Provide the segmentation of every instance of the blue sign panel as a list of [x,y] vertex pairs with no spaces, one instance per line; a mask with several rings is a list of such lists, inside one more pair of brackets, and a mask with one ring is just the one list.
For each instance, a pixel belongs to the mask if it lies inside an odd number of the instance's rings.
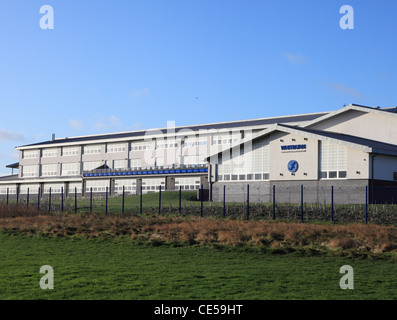
[[299,166],[298,162],[296,160],[293,160],[289,161],[288,166],[288,170],[292,173],[294,173],[298,170]]
[[281,150],[283,151],[296,150],[306,150],[307,147],[306,144],[300,144],[298,145],[287,145],[281,146]]

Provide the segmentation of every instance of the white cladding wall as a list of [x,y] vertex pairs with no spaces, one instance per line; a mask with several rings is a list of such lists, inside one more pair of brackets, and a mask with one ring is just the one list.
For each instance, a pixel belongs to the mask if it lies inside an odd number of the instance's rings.
[[[287,180],[317,180],[319,170],[318,143],[318,139],[308,138],[294,134],[276,133],[272,136],[272,140],[270,143],[270,179],[282,181]],[[293,160],[297,161],[299,166],[297,171],[295,173],[291,173],[288,169],[288,163]],[[289,146],[303,146],[301,145],[307,146],[304,148],[291,149],[283,150],[282,147]]]
[[[277,132],[271,135],[267,140],[265,139],[254,142],[252,151],[236,156],[231,159],[222,160],[222,163],[218,165],[217,181],[225,181],[237,182],[241,180],[262,180],[283,181],[320,180],[324,180],[369,179],[369,172],[370,158],[368,153],[362,151],[342,144],[338,144],[327,140],[320,140],[313,138],[308,138],[295,134],[289,134]],[[295,160],[298,164],[298,170],[294,173],[289,171],[288,165],[291,160]],[[263,178],[255,179],[255,173],[262,171],[267,172]],[[225,180],[225,174],[236,175],[235,179],[228,178]],[[244,179],[239,179],[239,175],[247,174]],[[247,179],[249,173],[254,173],[251,179]],[[254,153],[260,151],[260,157]]]
[[371,112],[362,112],[354,110],[352,110],[324,121],[310,126],[311,129],[321,130],[342,133],[392,144],[397,144],[397,114],[382,112],[377,113]]
[[218,158],[218,162],[217,179],[220,181],[244,181],[265,180],[269,180],[269,160],[270,156],[269,151],[269,143],[267,139],[263,139],[252,144],[250,143],[245,144],[240,148],[234,148],[230,151],[228,150],[222,153]]
[[25,150],[20,152],[20,162],[19,178],[24,177],[57,176],[66,176],[81,175],[83,170],[92,170],[102,165],[106,164],[113,169],[121,169],[131,167],[136,168],[140,167],[163,166],[186,164],[202,164],[206,163],[205,159],[207,155],[214,152],[229,147],[231,142],[235,142],[241,139],[241,131],[236,132],[203,134],[166,139],[160,138],[146,141],[142,140],[119,142],[100,143],[89,145],[70,146],[50,148],[42,148],[35,150]]

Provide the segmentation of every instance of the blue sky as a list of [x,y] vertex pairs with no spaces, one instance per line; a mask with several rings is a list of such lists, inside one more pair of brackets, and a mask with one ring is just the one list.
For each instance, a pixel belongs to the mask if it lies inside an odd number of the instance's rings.
[[[0,52],[0,174],[10,174],[5,165],[18,161],[14,147],[50,139],[52,132],[61,137],[165,127],[168,121],[175,121],[176,126],[335,110],[351,103],[373,106],[391,107],[397,105],[396,51],[397,4],[395,0],[372,1],[368,0],[270,0],[114,0],[110,1],[100,0],[2,0],[0,6],[0,32],[2,45]],[[42,16],[39,11],[44,4],[54,8],[54,30],[41,30],[39,23]],[[343,15],[338,12],[346,4],[354,8],[354,30],[341,30],[339,23]]]

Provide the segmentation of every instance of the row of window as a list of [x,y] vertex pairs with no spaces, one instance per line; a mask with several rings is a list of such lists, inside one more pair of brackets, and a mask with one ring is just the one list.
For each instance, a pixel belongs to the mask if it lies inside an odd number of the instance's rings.
[[[65,188],[64,184],[60,183],[53,183],[51,184],[45,183],[42,190],[40,184],[22,185],[19,188],[19,194],[23,195],[30,194],[37,194],[39,191],[45,194],[49,194],[51,191],[51,194],[59,194],[65,192]],[[17,189],[15,185],[4,185],[0,187],[0,194],[8,194],[12,195],[17,193]],[[70,183],[68,188],[69,193],[74,192],[76,187],[79,188],[77,192],[81,192],[81,183]]]
[[220,181],[246,181],[265,180],[269,180],[269,173],[252,173],[250,174],[233,174],[217,175],[217,180]]
[[[80,174],[79,165],[78,163],[69,163],[65,164],[61,164],[61,175],[64,176],[69,176],[78,175]],[[46,165],[41,165],[41,170],[40,175],[44,177],[58,176],[58,165],[56,164],[44,164]],[[23,166],[21,167],[22,177],[36,177],[39,175],[38,170],[39,167],[35,165],[31,166]]]
[[185,146],[190,147],[201,146],[205,146],[207,145],[207,141],[206,140],[192,141],[189,140],[185,142]]
[[347,171],[331,171],[327,172],[324,171],[320,172],[320,179],[334,179],[338,178],[342,179],[347,178]]
[[178,146],[178,143],[174,142],[176,143],[162,143],[157,145],[157,148],[160,149],[175,148],[179,147]]
[[[106,153],[121,153],[126,151],[127,145],[126,143],[122,143],[118,144],[107,144],[106,149]],[[80,151],[80,147],[62,147],[60,156],[74,156],[79,155]],[[85,154],[101,154],[102,150],[102,145],[91,145],[89,146],[84,146],[82,152]],[[151,149],[151,143],[147,142],[148,143],[142,142],[144,143],[131,143],[131,151],[142,151]],[[59,152],[57,148],[50,148],[46,149],[43,149],[41,155],[44,158],[56,157],[59,156]],[[40,154],[40,150],[24,150],[22,155],[23,159],[29,159],[38,158]],[[158,149],[173,148],[179,147],[177,142],[172,142],[170,143],[159,143],[157,147]],[[191,141],[187,140],[186,146],[197,146],[208,145],[206,140],[195,141]]]
[[[85,182],[85,192],[90,193],[92,188],[93,193],[110,191],[110,180],[90,180]],[[123,192],[123,186],[126,193],[134,193],[136,190],[136,179],[115,179],[114,192],[120,194]],[[142,191],[145,192],[152,191],[165,190],[165,178],[153,178],[151,179],[142,179]],[[177,191],[181,187],[182,190],[196,190],[200,188],[200,181],[196,178],[187,178],[175,178],[175,188]],[[45,194],[49,194],[51,189],[51,194],[59,194],[66,191],[65,184],[61,183],[45,183],[40,191]],[[42,185],[37,183],[35,184],[24,184],[19,187],[19,194],[37,194]],[[68,193],[72,194],[76,192],[81,194],[82,188],[82,182],[72,182],[68,184]],[[0,185],[0,194],[16,194],[18,188],[14,185]]]
[[[130,168],[134,170],[142,168],[143,164],[142,159],[134,159],[128,160],[122,159],[124,160],[115,160],[103,162],[101,161],[87,161],[83,162],[83,171],[90,171],[98,168],[105,164],[113,170]],[[58,175],[58,164],[45,164],[41,165],[31,165],[21,166],[21,171],[22,177],[36,177],[38,176],[49,177]],[[60,176],[71,176],[80,174],[80,163],[65,163],[60,165]],[[183,156],[183,164],[187,165],[204,163],[204,161],[199,161],[200,157],[198,156]],[[166,165],[164,158],[158,156],[155,160],[155,165],[157,167]]]

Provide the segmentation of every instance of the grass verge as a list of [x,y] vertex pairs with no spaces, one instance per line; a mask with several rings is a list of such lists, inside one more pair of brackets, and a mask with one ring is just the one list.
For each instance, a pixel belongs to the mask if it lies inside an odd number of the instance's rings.
[[[155,243],[132,242],[124,238],[110,239],[99,238],[93,239],[69,236],[60,238],[52,237],[0,234],[0,254],[1,282],[0,299],[47,299],[74,300],[81,299],[110,300],[117,299],[144,300],[149,299],[153,300],[244,299],[317,299],[389,299],[393,300],[397,298],[396,285],[397,281],[396,262],[390,259],[352,259],[351,257],[307,256],[298,251],[288,254],[270,254],[280,252],[263,250],[259,247],[237,247],[213,245],[174,246]],[[41,265],[51,265],[54,269],[54,290],[40,290],[39,281],[42,276],[39,272]],[[338,284],[342,275],[339,271],[342,265],[351,265],[354,270],[354,290],[342,290]]]

